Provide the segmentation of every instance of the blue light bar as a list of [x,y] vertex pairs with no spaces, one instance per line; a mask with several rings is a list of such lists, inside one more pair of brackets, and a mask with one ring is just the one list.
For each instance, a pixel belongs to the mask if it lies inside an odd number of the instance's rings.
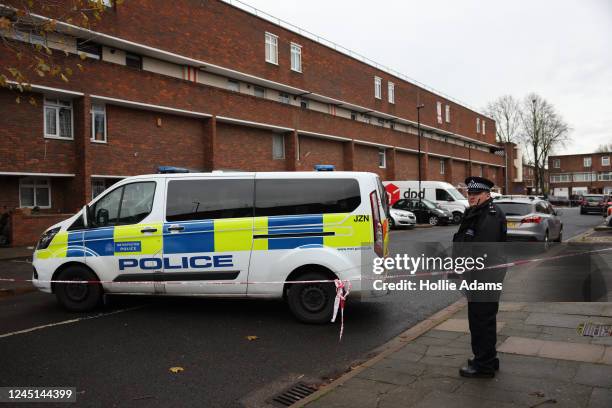
[[161,174],[184,173],[188,173],[191,172],[187,169],[173,166],[159,166],[158,169],[158,173]]
[[333,165],[315,165],[314,168],[315,171],[335,171],[335,166]]

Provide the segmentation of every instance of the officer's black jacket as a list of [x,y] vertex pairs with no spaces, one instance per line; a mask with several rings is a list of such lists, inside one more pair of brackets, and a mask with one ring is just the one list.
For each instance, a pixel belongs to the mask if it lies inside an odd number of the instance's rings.
[[[486,256],[484,264],[488,267],[505,263],[504,249],[500,243],[506,241],[507,235],[506,217],[502,210],[490,199],[477,206],[468,208],[465,213],[458,231],[453,237],[453,257],[470,257],[474,258]],[[480,282],[502,282],[507,268],[496,268],[491,270],[473,271],[464,273],[462,279],[470,281],[476,280]],[[498,299],[499,293],[489,293],[471,294],[479,298],[470,300],[494,301]]]

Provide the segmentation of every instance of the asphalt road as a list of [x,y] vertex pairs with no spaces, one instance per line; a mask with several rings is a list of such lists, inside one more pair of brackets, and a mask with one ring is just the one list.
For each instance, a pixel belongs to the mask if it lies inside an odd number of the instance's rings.
[[[459,298],[458,292],[405,292],[357,304],[348,302],[345,319],[345,331],[342,343],[338,342],[339,324],[316,326],[297,323],[281,301],[221,300],[189,298],[116,297],[95,314],[72,314],[59,309],[52,294],[32,293],[0,299],[0,386],[72,386],[77,388],[77,406],[199,406],[214,407],[265,406],[267,399],[297,381],[317,383],[336,377],[351,366],[365,359],[380,345]],[[448,242],[458,227],[450,226],[391,232],[391,252],[401,253],[417,242]],[[579,216],[577,210],[567,209],[563,215],[567,239],[601,222],[601,216]],[[29,274],[30,266],[22,262],[0,262],[0,275]],[[170,367],[182,367],[184,371],[172,374]],[[258,336],[249,341],[246,336]]]

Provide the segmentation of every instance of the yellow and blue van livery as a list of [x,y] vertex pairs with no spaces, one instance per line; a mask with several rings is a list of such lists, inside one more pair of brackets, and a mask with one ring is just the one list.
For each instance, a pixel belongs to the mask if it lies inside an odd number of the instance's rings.
[[[388,249],[387,196],[378,177],[373,173],[350,172],[280,172],[276,173],[191,173],[136,176],[121,181],[95,199],[78,214],[48,229],[40,239],[34,257],[34,283],[41,291],[54,292],[62,305],[72,310],[87,310],[97,305],[102,293],[217,296],[232,297],[281,297],[286,299],[297,318],[307,322],[322,322],[329,319],[333,305],[334,283],[291,284],[290,281],[352,280],[353,291],[359,293],[361,270],[366,257],[386,255]],[[86,280],[96,282],[88,284],[50,283],[51,281]]]

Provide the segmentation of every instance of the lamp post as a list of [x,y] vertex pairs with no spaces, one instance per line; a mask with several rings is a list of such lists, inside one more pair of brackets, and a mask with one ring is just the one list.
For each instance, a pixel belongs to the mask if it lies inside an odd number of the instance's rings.
[[421,178],[422,180],[421,171],[421,140],[420,117],[420,109],[424,108],[424,104],[420,104],[416,106],[417,112],[417,122],[418,144],[418,190],[417,194],[419,199],[419,204],[421,201]]

